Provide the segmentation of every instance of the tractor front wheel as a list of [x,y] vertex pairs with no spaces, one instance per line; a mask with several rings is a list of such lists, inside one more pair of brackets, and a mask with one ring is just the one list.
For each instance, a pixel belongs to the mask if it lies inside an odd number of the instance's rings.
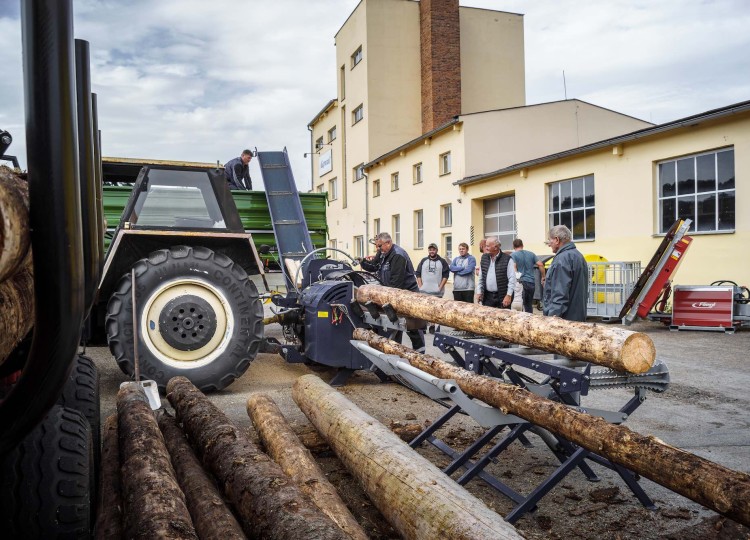
[[[136,284],[136,317],[138,329],[138,359],[142,378],[155,380],[162,390],[173,376],[185,376],[204,392],[223,389],[244,373],[257,353],[263,337],[263,308],[256,288],[243,269],[226,256],[203,247],[178,246],[156,251],[134,265]],[[121,369],[131,376],[135,373],[131,280],[130,272],[120,279],[108,303],[106,326],[109,346]]]

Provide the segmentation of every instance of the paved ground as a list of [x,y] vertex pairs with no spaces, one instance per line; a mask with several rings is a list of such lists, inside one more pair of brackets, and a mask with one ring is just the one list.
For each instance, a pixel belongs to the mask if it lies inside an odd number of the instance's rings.
[[[656,346],[658,356],[668,364],[672,382],[666,393],[647,392],[647,401],[628,419],[626,425],[640,433],[650,435],[735,470],[750,472],[750,354],[750,329],[732,335],[704,332],[672,332],[656,323],[640,322],[630,328],[649,334]],[[641,484],[658,505],[656,513],[643,509],[615,474],[594,465],[603,482],[588,483],[577,470],[543,499],[537,512],[520,520],[516,525],[528,538],[750,538],[750,530],[720,519],[712,512],[643,478]],[[252,364],[246,374],[227,389],[210,397],[239,426],[253,436],[251,423],[245,412],[245,403],[249,394],[260,391],[270,393],[298,432],[310,432],[310,425],[291,399],[291,384],[300,375],[315,372],[326,380],[333,375],[332,370],[288,364],[277,356],[261,354]],[[341,392],[388,426],[393,422],[422,423],[434,420],[444,409],[430,400],[396,384],[381,384],[371,373],[360,373]],[[520,492],[527,493],[556,467],[555,458],[533,435],[534,449],[525,449],[515,443],[490,470]],[[374,538],[388,538],[396,536],[383,522],[340,463],[327,452],[316,454],[347,503]],[[114,412],[114,397],[119,383],[125,380],[106,348],[89,349],[100,368],[102,379],[102,417]],[[482,430],[467,417],[460,417],[441,430],[440,435],[460,447],[467,445]],[[593,391],[582,400],[585,406],[616,410],[633,394],[629,389]],[[469,489],[502,515],[506,515],[512,507],[509,501],[475,480],[468,485]],[[419,451],[441,467],[448,463],[446,458],[434,449],[423,448]],[[281,338],[279,327],[268,327],[267,334]],[[613,488],[615,495],[602,493],[602,488]],[[429,352],[441,354],[431,346]]]

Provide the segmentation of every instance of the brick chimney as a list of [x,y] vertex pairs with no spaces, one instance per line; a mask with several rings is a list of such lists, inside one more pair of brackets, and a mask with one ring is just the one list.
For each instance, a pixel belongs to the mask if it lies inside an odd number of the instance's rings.
[[461,112],[460,30],[459,23],[459,0],[420,0],[421,87],[422,119],[423,134],[443,124]]

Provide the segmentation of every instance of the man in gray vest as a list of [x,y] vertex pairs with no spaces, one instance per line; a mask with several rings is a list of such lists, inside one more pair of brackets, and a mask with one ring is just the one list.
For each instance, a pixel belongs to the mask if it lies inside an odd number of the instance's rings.
[[572,234],[569,228],[563,225],[558,225],[551,228],[548,235],[548,243],[555,256],[546,275],[543,297],[543,315],[556,316],[564,319],[574,321],[585,321],[587,313],[588,273],[588,267],[584,257],[577,249],[572,240]]
[[515,266],[510,256],[501,251],[501,244],[497,237],[489,237],[486,243],[486,252],[482,257],[480,263],[481,270],[478,287],[477,302],[486,306],[509,309],[512,301],[513,291],[516,285]]

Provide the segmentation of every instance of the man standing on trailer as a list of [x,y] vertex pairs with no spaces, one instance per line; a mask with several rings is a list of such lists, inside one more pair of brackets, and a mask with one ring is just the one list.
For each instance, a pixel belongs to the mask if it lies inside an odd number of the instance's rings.
[[233,159],[226,163],[225,168],[225,177],[229,185],[229,189],[242,190],[252,190],[252,182],[249,173],[249,164],[253,156],[252,150],[245,149],[239,157]]

